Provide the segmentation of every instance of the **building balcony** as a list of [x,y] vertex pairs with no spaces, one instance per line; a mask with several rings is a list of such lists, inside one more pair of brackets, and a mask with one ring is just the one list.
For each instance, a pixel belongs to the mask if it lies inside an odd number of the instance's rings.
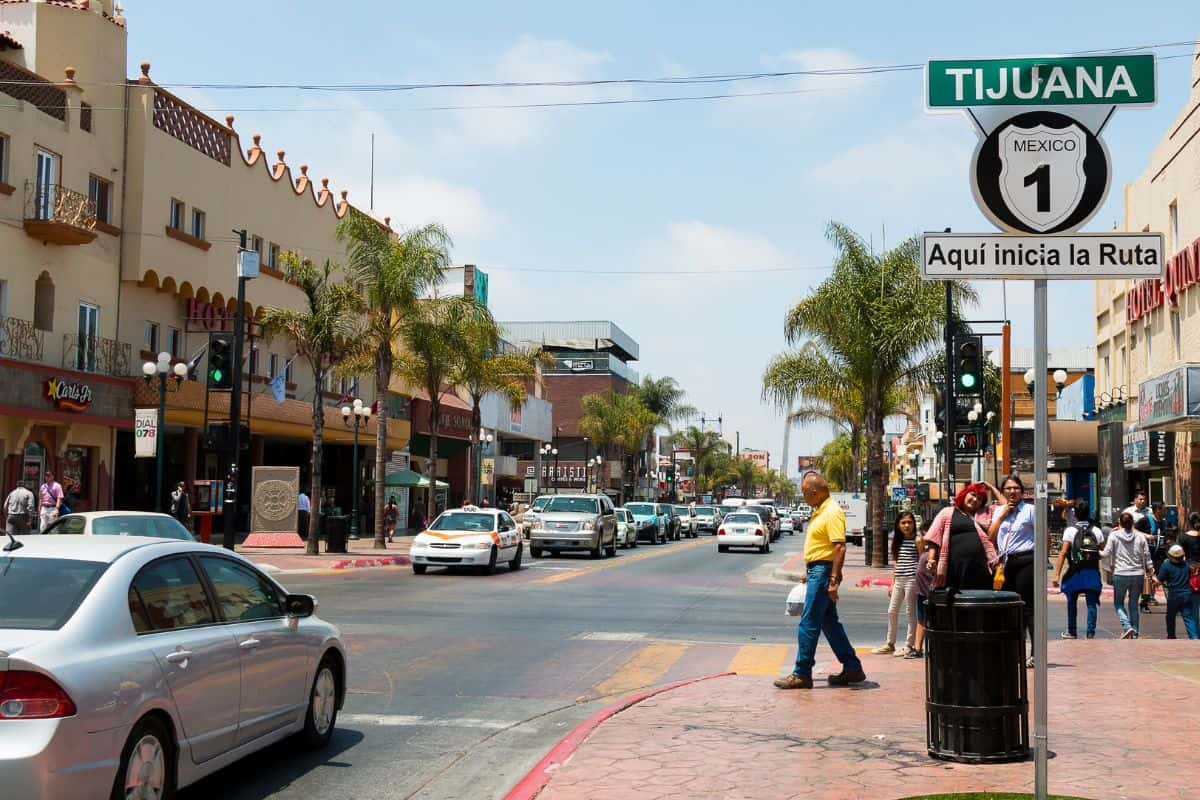
[[44,357],[44,332],[36,328],[32,322],[14,317],[0,316],[0,356],[19,360],[41,362]]
[[27,182],[25,186],[26,193],[24,227],[28,235],[47,244],[72,246],[92,243],[97,237],[96,229],[97,216],[95,203],[84,194],[66,188],[59,184],[36,184]]
[[130,344],[102,337],[69,333],[64,335],[62,362],[62,368],[86,372],[106,374],[117,377],[128,377],[131,373],[132,348]]

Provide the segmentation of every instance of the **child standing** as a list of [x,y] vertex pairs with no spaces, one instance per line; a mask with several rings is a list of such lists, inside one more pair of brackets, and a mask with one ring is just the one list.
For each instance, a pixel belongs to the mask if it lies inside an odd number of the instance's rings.
[[1200,635],[1192,609],[1193,597],[1190,585],[1190,569],[1184,558],[1184,548],[1178,544],[1170,546],[1167,557],[1159,567],[1156,577],[1156,582],[1165,588],[1167,596],[1166,627],[1168,639],[1176,639],[1176,614],[1182,614],[1188,639],[1200,639]]
[[925,538],[929,531],[933,521],[931,517],[922,521],[919,534],[914,541],[917,558],[916,574],[913,583],[913,589],[916,596],[916,615],[917,621],[914,648],[904,657],[912,659],[923,658],[923,643],[925,632],[924,624],[927,598],[933,587],[938,557],[938,546],[927,542]]
[[[915,546],[917,527],[915,516],[911,511],[903,511],[898,515],[894,525],[892,545],[892,554],[894,565],[893,583],[889,589],[888,630],[886,643],[872,651],[876,654],[893,654],[897,657],[905,657],[915,649],[916,623],[916,597],[914,585],[918,555]],[[905,645],[897,651],[895,646],[901,606],[905,609],[907,625]]]

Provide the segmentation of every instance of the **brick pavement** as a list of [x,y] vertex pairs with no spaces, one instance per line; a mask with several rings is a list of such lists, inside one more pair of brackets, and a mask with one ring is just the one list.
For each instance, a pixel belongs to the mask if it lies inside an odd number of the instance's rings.
[[[779,692],[768,678],[735,676],[701,682],[650,698],[603,723],[553,775],[538,800],[693,800],[697,798],[823,800],[890,800],[929,793],[969,791],[1032,791],[1032,761],[1003,765],[962,765],[933,760],[926,753],[922,662],[880,657],[866,659],[869,682],[854,690],[828,687],[822,679],[832,656],[824,647],[818,654],[817,689]],[[1050,646],[1050,792],[1102,800],[1179,800],[1196,797],[1194,759],[1188,743],[1200,738],[1200,715],[1194,711],[1200,695],[1200,643],[1185,640],[1101,640],[1053,641]]]
[[321,543],[322,552],[315,555],[307,555],[302,548],[266,548],[237,546],[236,550],[273,574],[285,574],[299,570],[307,571],[345,569],[374,566],[397,566],[409,564],[408,555],[413,540],[412,536],[399,536],[384,550],[375,550],[373,540],[369,537],[347,542],[347,553],[341,554],[324,552],[325,543]]

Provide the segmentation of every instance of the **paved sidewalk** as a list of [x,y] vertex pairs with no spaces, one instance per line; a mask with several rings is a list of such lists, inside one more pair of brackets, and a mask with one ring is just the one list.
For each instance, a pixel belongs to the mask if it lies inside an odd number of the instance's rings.
[[[817,689],[780,692],[765,677],[722,677],[689,685],[645,700],[602,723],[553,774],[538,800],[640,800],[714,798],[768,800],[891,800],[930,793],[1032,790],[1032,761],[1002,765],[965,765],[933,760],[926,753],[923,663],[892,658],[867,658],[868,682],[855,689],[828,688],[824,679],[832,653],[818,651]],[[1181,800],[1196,797],[1194,763],[1185,744],[1200,738],[1200,716],[1194,709],[1200,694],[1200,644],[1184,640],[1077,640],[1051,643],[1049,784],[1052,793],[1104,800]]]
[[[891,568],[873,567],[864,566],[861,562],[863,557],[860,547],[847,552],[847,562],[843,566],[843,586],[853,588],[890,587],[893,573]],[[793,555],[773,572],[776,578],[798,582],[805,573],[805,564],[803,552]]]
[[303,547],[295,548],[273,548],[236,546],[236,550],[272,574],[290,574],[369,567],[404,566],[411,563],[408,555],[413,540],[412,536],[398,537],[383,550],[374,549],[374,540],[369,537],[347,542],[347,554],[324,553],[325,541],[320,542],[322,552],[315,555],[306,554]]

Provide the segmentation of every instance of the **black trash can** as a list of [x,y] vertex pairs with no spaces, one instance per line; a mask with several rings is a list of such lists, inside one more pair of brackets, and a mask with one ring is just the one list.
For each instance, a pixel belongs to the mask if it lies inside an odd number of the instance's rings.
[[327,516],[323,517],[326,541],[326,553],[347,553],[346,543],[349,530],[349,516]]
[[998,763],[1027,759],[1029,750],[1027,677],[1025,664],[1024,609],[1020,596],[1014,592],[983,590],[952,592],[939,588],[930,595],[925,616],[927,753],[938,759],[967,763]]
[[868,566],[872,566],[873,530],[869,527],[865,527],[863,530],[862,543],[864,551],[864,565]]

